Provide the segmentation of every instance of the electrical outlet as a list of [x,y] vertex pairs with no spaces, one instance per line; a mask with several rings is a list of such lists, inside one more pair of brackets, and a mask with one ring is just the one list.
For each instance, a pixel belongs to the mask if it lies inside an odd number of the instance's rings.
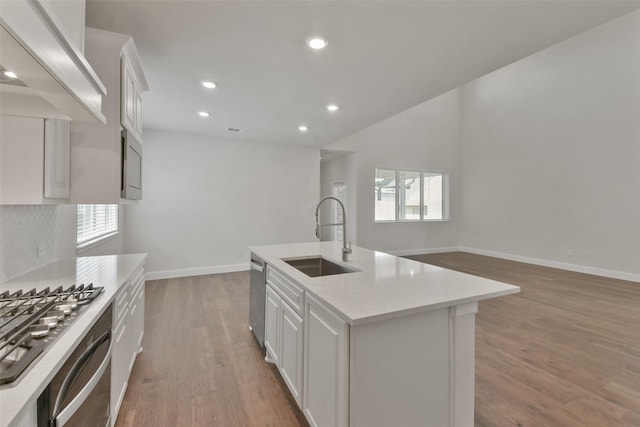
[[242,257],[244,256],[244,251],[243,249],[239,249],[237,253],[237,257],[241,258]]
[[43,246],[37,246],[36,253],[37,258],[40,258],[45,256],[46,254],[46,248]]
[[567,250],[567,254],[569,257],[573,257],[574,253],[573,249],[569,249]]

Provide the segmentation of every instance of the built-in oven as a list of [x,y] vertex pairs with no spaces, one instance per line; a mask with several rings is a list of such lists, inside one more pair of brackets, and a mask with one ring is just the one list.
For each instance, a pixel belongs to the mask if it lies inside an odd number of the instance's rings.
[[105,427],[110,426],[111,351],[112,347],[111,327],[112,323],[112,305],[105,311],[69,357],[37,400],[38,414],[38,427],[88,427]]
[[122,149],[122,177],[121,198],[128,199],[138,200],[142,199],[142,147],[141,143],[137,141],[131,133],[125,129],[121,131]]

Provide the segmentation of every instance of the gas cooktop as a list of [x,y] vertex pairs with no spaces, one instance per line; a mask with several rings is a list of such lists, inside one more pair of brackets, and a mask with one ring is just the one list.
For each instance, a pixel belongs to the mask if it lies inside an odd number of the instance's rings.
[[103,287],[95,287],[91,284],[69,287],[65,289],[61,286],[52,290],[48,288],[38,291],[34,289],[27,291],[20,290],[13,292],[6,291],[0,294],[0,385],[11,384],[15,383],[19,378],[44,350],[54,342],[77,317],[82,308],[95,300],[103,291]]

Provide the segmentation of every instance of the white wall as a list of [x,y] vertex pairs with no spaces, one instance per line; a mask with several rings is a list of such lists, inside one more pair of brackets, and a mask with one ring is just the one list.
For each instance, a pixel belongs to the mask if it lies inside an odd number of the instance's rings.
[[[347,225],[347,241],[357,244],[356,236],[357,222],[357,193],[356,189],[357,175],[356,153],[345,153],[342,156],[328,160],[322,160],[320,165],[321,197],[332,196],[332,184],[337,181],[344,181],[346,185],[346,196],[343,202],[345,206]],[[323,204],[320,214],[320,220],[322,223],[333,222],[331,214],[336,208],[336,203],[332,201],[328,201]],[[333,240],[336,232],[336,227],[329,227],[322,230],[322,240]]]
[[55,205],[1,205],[0,210],[0,282],[15,277],[44,265],[55,260],[57,251],[57,243],[56,222],[57,214]]
[[463,88],[462,139],[462,203],[461,246],[480,252],[587,266],[605,270],[640,273],[640,12],[634,12],[476,80]]
[[[458,200],[459,168],[460,91],[454,90],[389,118],[324,148],[335,150],[356,151],[357,177],[357,220],[356,235],[359,246],[398,253],[413,253],[436,250],[445,250],[458,245],[458,229],[459,207]],[[449,173],[450,181],[450,220],[442,222],[400,223],[374,223],[374,206],[373,189],[375,168],[417,170]]]
[[[73,259],[77,256],[87,256],[113,254],[123,253],[123,209],[121,205],[120,209],[119,226],[120,234],[108,240],[99,243],[81,252],[76,252],[76,205],[0,205],[0,282],[16,277],[54,261]],[[38,251],[39,246],[43,251]]]
[[147,269],[151,278],[170,277],[244,269],[248,268],[248,247],[254,245],[300,242],[314,240],[314,210],[319,197],[319,150],[292,146],[249,143],[157,131],[145,130],[143,176],[143,200],[137,205],[126,205],[125,252],[148,252]]

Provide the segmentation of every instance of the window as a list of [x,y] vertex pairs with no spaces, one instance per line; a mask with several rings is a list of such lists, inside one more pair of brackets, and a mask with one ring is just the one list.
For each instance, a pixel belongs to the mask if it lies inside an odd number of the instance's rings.
[[83,247],[88,246],[114,234],[118,232],[118,205],[105,205],[107,204],[97,205],[94,204],[90,205],[77,205],[77,247]]
[[375,221],[392,221],[396,220],[396,171],[376,169],[375,186]]
[[446,204],[447,178],[446,174],[430,172],[410,171],[401,171],[382,169],[375,169],[375,222],[398,221],[420,221],[443,220],[447,219]]

